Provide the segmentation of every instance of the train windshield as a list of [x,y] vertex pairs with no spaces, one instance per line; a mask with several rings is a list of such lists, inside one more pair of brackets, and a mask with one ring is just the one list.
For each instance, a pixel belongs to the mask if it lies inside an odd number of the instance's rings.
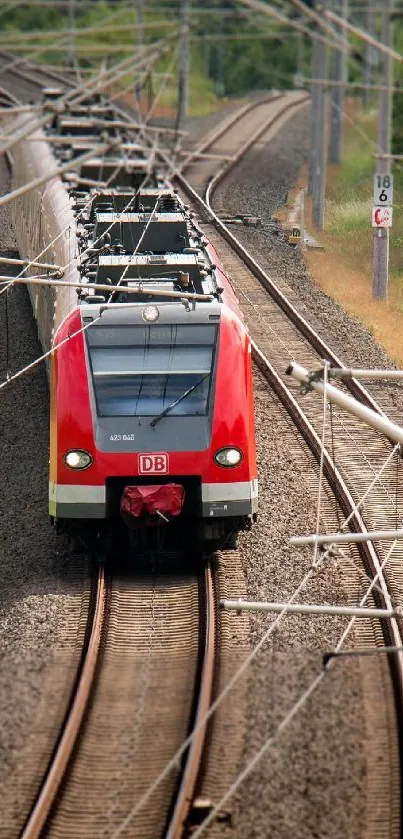
[[[98,417],[155,417],[170,408],[168,416],[189,416],[204,415],[208,412],[217,333],[217,326],[208,324],[185,325],[176,324],[172,325],[130,326],[109,327],[95,326],[86,332],[93,384]],[[189,391],[186,399],[180,398]]]

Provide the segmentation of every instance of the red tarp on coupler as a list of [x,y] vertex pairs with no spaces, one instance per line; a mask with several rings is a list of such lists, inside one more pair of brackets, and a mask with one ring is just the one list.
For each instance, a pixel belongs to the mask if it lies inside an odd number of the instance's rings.
[[161,485],[154,485],[126,486],[123,492],[120,505],[120,513],[125,524],[130,528],[161,525],[168,522],[173,518],[179,515],[183,506],[185,495],[184,486],[172,483]]

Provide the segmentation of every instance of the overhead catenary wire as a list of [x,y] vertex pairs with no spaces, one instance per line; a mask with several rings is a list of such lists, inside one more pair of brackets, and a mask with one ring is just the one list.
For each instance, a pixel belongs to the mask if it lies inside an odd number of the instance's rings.
[[[177,768],[183,755],[189,746],[200,727],[208,721],[252,663],[269,638],[277,629],[286,614],[286,606],[295,600],[326,558],[330,556],[332,551],[330,546],[321,556],[316,566],[311,565],[301,581],[290,596],[283,610],[272,622],[229,680],[220,693],[213,702],[205,716],[193,730],[168,762],[165,767],[132,808],[110,839],[119,839],[134,817],[146,804],[155,791],[170,773]],[[396,451],[397,447],[389,453],[378,474],[371,482],[359,501],[353,504],[353,508],[343,523],[345,527],[363,504],[377,482],[378,478],[388,466]],[[375,578],[371,583],[373,589],[378,584]]]
[[[319,535],[320,531],[320,526],[322,507],[323,479],[324,479],[324,463],[325,441],[326,428],[327,408],[327,392],[328,368],[329,364],[325,360],[324,367],[324,375],[323,379],[324,383],[323,400],[322,428],[321,447],[319,467],[319,475],[317,499],[316,530],[316,534]],[[314,567],[316,567],[318,560],[318,543],[315,542],[312,562]]]
[[391,47],[375,38],[363,29],[352,24],[345,18],[341,17],[325,7],[321,7],[321,10],[325,16],[327,18],[358,37],[365,42],[376,48],[380,52],[401,63],[403,62],[403,55],[395,50]]
[[[113,77],[117,70],[128,67],[131,63],[136,64],[144,55],[140,57],[135,56],[130,59],[126,58],[114,65],[107,71],[103,68],[93,77],[89,80],[68,90],[52,104],[53,109],[59,108],[79,94],[85,91],[89,92],[99,89],[96,87],[98,79],[108,79],[107,83],[118,80]],[[155,49],[172,39],[174,36],[174,32],[165,38],[151,43],[145,57],[152,56]],[[27,59],[25,57],[5,66],[0,66],[0,73],[8,70],[17,63],[25,63]],[[43,111],[49,106],[49,102],[45,102],[40,106]],[[145,63],[141,60],[141,64]]]
[[[59,36],[64,39],[67,35],[60,29],[53,30],[17,31],[8,30],[7,35],[7,39],[3,44],[11,50],[16,48],[15,42],[21,42],[28,43],[40,39],[50,39]],[[130,25],[127,21],[123,24],[110,24],[106,23],[101,19],[99,23],[94,25],[80,27],[76,27],[72,30],[74,37],[87,37],[88,34],[126,32]],[[162,21],[152,21],[144,23],[144,29],[148,30],[161,29],[178,26],[176,21],[160,20]],[[117,18],[130,11],[130,7],[127,4],[124,9],[114,13],[106,19],[108,20],[112,17]],[[55,43],[52,44],[54,50]],[[108,45],[104,42],[105,47]],[[133,43],[131,47],[133,50]]]
[[326,89],[341,87],[351,90],[360,90],[388,91],[403,94],[403,87],[398,85],[370,84],[366,84],[363,82],[347,82],[334,80],[326,78],[324,79],[311,78],[302,76],[300,79],[301,84],[322,86]]
[[[53,103],[53,109],[66,105],[76,106],[87,99],[91,95],[101,90],[134,70],[143,66],[150,61],[150,53],[138,60],[124,59],[107,72],[102,72],[93,80],[76,87],[73,92],[69,91]],[[54,110],[38,118],[33,117],[27,121],[20,131],[12,133],[9,140],[0,147],[0,155],[4,154],[19,142],[27,137],[37,129],[44,126],[53,119]],[[174,36],[169,35],[161,41],[154,43],[151,53],[156,59],[170,46],[170,42]]]
[[[172,298],[175,300],[181,300],[210,301],[214,299],[214,295],[192,292],[180,291],[176,291],[148,288],[141,279],[136,279],[130,278],[130,283],[137,283],[137,285],[124,287],[124,293],[129,295],[148,295],[152,297],[160,296],[164,298]],[[34,276],[14,278],[13,285],[23,284],[28,286],[29,284],[55,288],[64,287],[73,287],[73,283],[67,280],[54,279],[50,279],[45,275],[38,275]],[[118,291],[122,292],[122,286],[118,284],[124,279],[123,274],[117,285],[104,284],[101,282],[87,282],[81,285],[78,283],[77,288],[81,290],[91,289],[104,292],[107,291],[113,296],[114,292]],[[0,275],[0,282],[7,282],[9,277]]]
[[[69,225],[64,229],[36,256],[36,259],[30,260],[17,277],[21,277],[28,268],[35,266],[35,262],[41,258],[58,240],[68,229]],[[136,128],[142,129],[142,135],[145,140],[149,141],[148,133],[150,129],[144,121],[143,124],[136,124]],[[15,278],[11,278],[8,285],[0,291],[0,295],[4,293],[11,285],[12,287]],[[120,167],[118,165],[115,170],[110,174],[109,182],[112,182]],[[82,215],[90,205],[92,201],[92,197],[91,197],[81,212],[78,217]],[[125,208],[125,212],[130,207],[135,199],[135,194],[129,201]],[[151,143],[151,154],[155,150],[155,146]],[[112,224],[104,231],[107,232],[112,228]],[[84,256],[88,248],[80,255]],[[146,182],[148,175],[146,175],[143,183]],[[130,127],[131,123],[127,122],[127,126]],[[69,266],[65,265],[63,271]],[[125,121],[121,125],[126,126]],[[116,97],[112,97],[112,100]],[[148,115],[146,114],[146,119]]]
[[310,29],[303,24],[289,18],[282,14],[272,6],[261,0],[239,0],[242,4],[256,11],[273,18],[281,22],[306,35],[310,38],[323,43],[332,48],[336,47],[346,52],[350,52],[339,40],[335,41]]
[[[32,59],[42,55],[42,49],[40,48],[34,50],[29,56],[21,57],[14,59],[6,65],[0,67],[0,76],[27,61],[27,59]],[[127,8],[125,4],[123,8],[119,8],[119,10],[112,13],[104,19],[104,22],[118,18],[127,13]],[[53,47],[61,46],[68,40],[68,33],[61,31],[60,38],[54,41]],[[93,26],[86,27],[86,35],[90,34],[93,30]]]
[[[323,681],[330,669],[338,659],[328,656],[327,662],[294,704],[277,727],[275,732],[266,739],[263,744],[219,801],[215,805],[201,824],[192,835],[192,839],[198,839],[204,832],[227,802],[233,795],[246,778],[250,775],[272,745],[290,723]],[[395,541],[385,558],[373,580],[360,601],[360,606],[364,606],[371,595],[376,580],[383,571],[391,555],[395,545]],[[347,639],[357,619],[353,617],[343,631],[335,648],[336,653],[340,650]]]
[[326,21],[324,21],[322,16],[316,11],[306,5],[306,3],[301,0],[289,0],[296,8],[312,20],[316,24],[317,24],[336,41],[348,50],[351,48],[347,40],[331,25]]
[[109,141],[96,145],[91,149],[83,154],[76,157],[70,160],[66,163],[45,174],[34,179],[26,184],[11,191],[0,197],[0,207],[9,203],[41,186],[53,179],[71,170],[80,168],[84,162],[93,158],[95,154],[100,154],[118,145],[117,141],[111,138]]
[[[65,339],[60,344],[56,344],[48,351],[44,353],[36,360],[12,376],[8,378],[7,382],[0,385],[0,389],[8,383],[15,380],[25,373],[32,369],[38,364],[45,360],[56,351],[59,347],[64,345]],[[122,283],[130,267],[132,257],[135,256],[147,231],[158,206],[158,196],[153,210],[149,217],[141,236],[131,257],[130,257],[127,265],[118,281],[118,287]],[[0,291],[0,295],[8,292],[8,288],[13,284],[13,278],[8,285]],[[85,331],[86,327],[82,328],[69,337],[68,340],[73,337],[77,337],[80,333]],[[101,315],[92,321],[88,326],[92,326],[103,316]],[[128,206],[135,200],[135,196],[128,202]],[[105,232],[112,228],[113,222]],[[47,251],[50,246],[48,246],[41,254]],[[111,293],[108,303],[110,301],[114,292]],[[165,187],[162,187],[160,193],[161,194]],[[80,255],[83,256],[86,250]]]

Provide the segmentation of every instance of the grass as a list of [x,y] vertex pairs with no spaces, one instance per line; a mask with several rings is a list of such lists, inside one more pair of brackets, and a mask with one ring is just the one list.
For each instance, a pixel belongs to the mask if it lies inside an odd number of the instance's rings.
[[[326,212],[326,237],[332,237],[335,246],[347,255],[353,267],[365,265],[367,269],[372,258],[372,239],[371,216],[374,162],[372,141],[376,138],[376,113],[372,111],[366,112],[360,109],[355,101],[348,106],[348,122],[345,136],[343,162],[340,166],[330,165],[328,173]],[[369,138],[366,142],[361,132],[365,132]]]
[[[370,142],[365,140],[360,131],[364,131],[372,141],[376,141],[376,131],[377,113],[373,110],[368,111],[360,110],[357,103],[349,104],[349,116],[355,124],[349,123],[346,130],[344,156],[341,166],[330,166],[327,188],[326,215],[326,234],[334,237],[335,244],[339,244],[356,265],[363,261],[367,267],[372,263],[373,238],[371,224],[371,214],[373,195],[373,179],[375,167],[374,149]],[[395,183],[395,193],[393,226],[390,232],[390,278],[399,284],[403,282],[402,270],[403,262],[401,251],[403,240],[403,206],[395,199],[403,192],[403,170],[395,167],[394,177]]]

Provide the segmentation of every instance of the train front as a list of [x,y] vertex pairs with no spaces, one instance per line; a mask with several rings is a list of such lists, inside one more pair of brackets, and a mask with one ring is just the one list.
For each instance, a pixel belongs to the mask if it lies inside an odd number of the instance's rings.
[[172,302],[80,305],[66,320],[56,337],[58,343],[71,336],[54,356],[51,432],[50,514],[58,521],[89,522],[96,526],[122,518],[130,530],[167,524],[177,519],[198,522],[201,538],[219,539],[245,525],[256,511],[257,491],[254,439],[250,343],[242,322],[230,308],[216,301],[189,303],[185,300]]
[[82,280],[78,304],[60,325],[54,340],[59,346],[52,363],[51,404],[50,514],[59,522],[92,525],[99,533],[122,521],[132,536],[140,531],[164,527],[172,532],[172,522],[195,524],[202,539],[220,539],[248,524],[256,511],[257,493],[250,340],[241,318],[235,295],[211,247],[174,196],[151,188],[136,196],[136,210],[126,208],[134,199],[117,190],[95,197],[87,221],[78,232],[85,256],[81,263]]

